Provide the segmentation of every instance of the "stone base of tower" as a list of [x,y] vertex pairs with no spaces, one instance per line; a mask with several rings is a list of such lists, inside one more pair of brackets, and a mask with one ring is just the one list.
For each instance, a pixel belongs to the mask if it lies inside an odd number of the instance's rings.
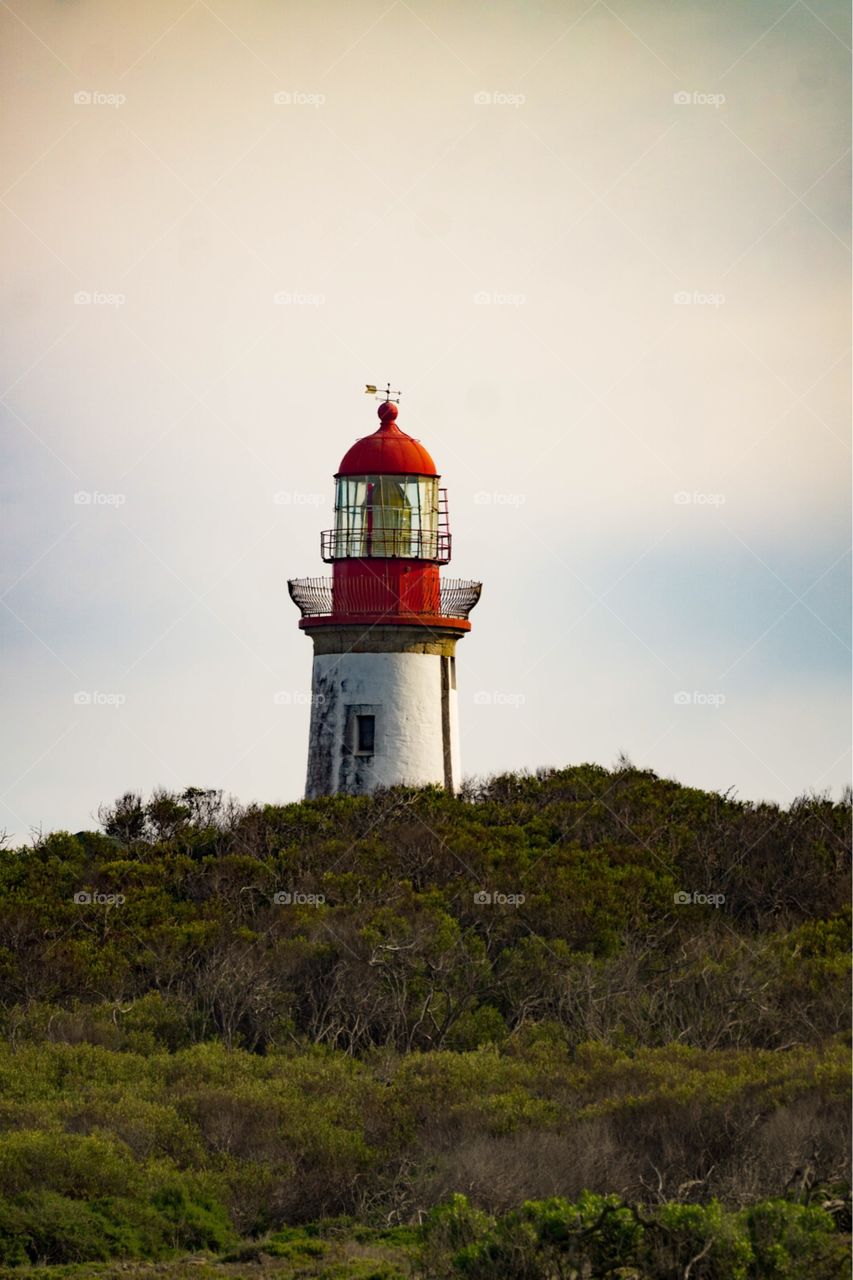
[[468,629],[377,625],[366,630],[363,626],[331,625],[308,628],[315,645],[312,685],[312,704],[306,798],[335,794],[367,794],[378,788],[401,784],[418,785],[436,784],[454,792],[461,781],[455,659],[456,642]]

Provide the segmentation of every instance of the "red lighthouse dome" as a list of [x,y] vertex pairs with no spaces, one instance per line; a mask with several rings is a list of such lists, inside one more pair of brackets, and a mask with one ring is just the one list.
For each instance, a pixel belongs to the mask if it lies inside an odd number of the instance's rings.
[[394,402],[387,401],[380,404],[377,412],[382,424],[375,432],[356,441],[343,457],[336,476],[377,475],[400,475],[437,477],[438,473],[431,455],[417,440],[400,430],[396,423],[399,408]]

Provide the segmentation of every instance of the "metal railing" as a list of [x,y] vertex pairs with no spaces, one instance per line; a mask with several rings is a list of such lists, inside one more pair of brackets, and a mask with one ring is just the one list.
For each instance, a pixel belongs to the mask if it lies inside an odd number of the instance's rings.
[[287,582],[289,594],[301,612],[303,618],[332,616],[336,612],[341,614],[380,618],[384,616],[439,617],[466,619],[480,598],[482,583],[461,579],[447,579],[440,582],[435,589],[428,588],[419,603],[422,607],[415,609],[401,601],[396,601],[389,607],[389,587],[384,580],[372,575],[348,579],[339,585],[337,602],[333,588],[333,579],[328,577],[293,579]]
[[327,563],[346,558],[405,558],[447,563],[451,556],[451,536],[449,532],[423,529],[402,530],[386,529],[371,532],[339,530],[332,529],[321,532],[321,557]]

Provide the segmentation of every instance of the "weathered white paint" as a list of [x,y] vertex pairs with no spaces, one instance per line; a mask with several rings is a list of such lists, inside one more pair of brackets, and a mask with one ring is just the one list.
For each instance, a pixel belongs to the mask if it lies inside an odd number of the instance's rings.
[[[442,729],[441,655],[408,652],[322,653],[314,655],[312,707],[306,797],[338,793],[363,794],[384,786],[403,784],[446,784]],[[357,713],[375,715],[375,752],[370,756],[358,755],[355,750],[353,718]],[[450,735],[454,789],[459,783],[459,743],[456,690],[449,688]]]

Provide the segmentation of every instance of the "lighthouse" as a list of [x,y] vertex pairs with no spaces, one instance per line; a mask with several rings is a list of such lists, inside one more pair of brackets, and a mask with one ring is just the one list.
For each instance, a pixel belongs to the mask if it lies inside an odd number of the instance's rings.
[[344,456],[335,476],[334,528],[321,532],[321,558],[332,567],[331,576],[288,580],[288,592],[301,613],[300,628],[312,638],[314,649],[306,798],[342,793],[358,795],[398,784],[438,784],[453,794],[461,778],[457,702],[456,644],[470,629],[469,614],[481,595],[481,583],[441,577],[440,567],[452,558],[447,495],[428,449],[397,426],[399,398],[389,388],[378,397],[379,429],[357,440]]

